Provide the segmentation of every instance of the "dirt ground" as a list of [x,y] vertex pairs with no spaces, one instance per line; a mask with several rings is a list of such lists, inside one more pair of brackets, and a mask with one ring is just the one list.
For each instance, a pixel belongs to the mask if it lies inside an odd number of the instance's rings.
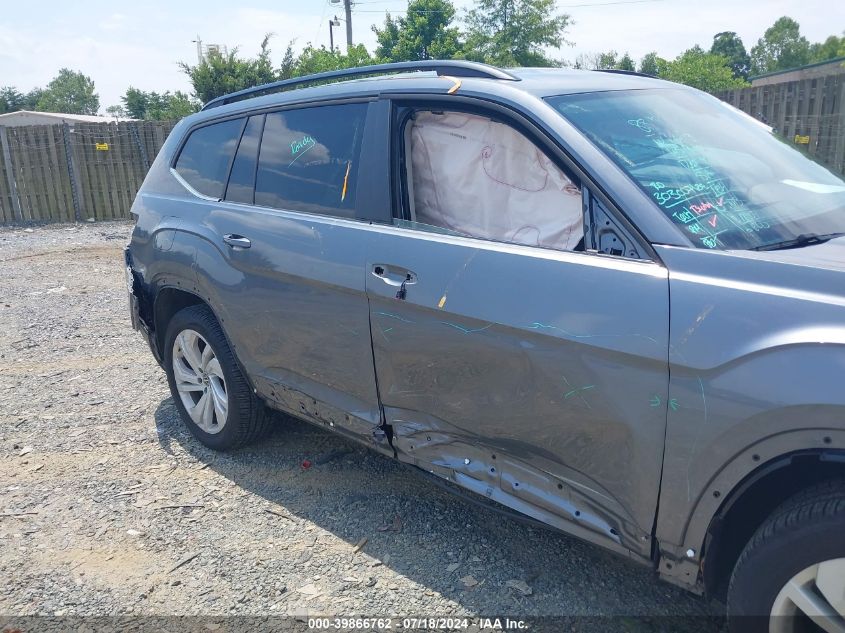
[[719,630],[719,607],[659,581],[651,572],[577,540],[526,525],[469,504],[437,488],[408,469],[355,444],[301,422],[280,418],[272,436],[261,444],[225,454],[213,453],[194,440],[179,420],[162,371],[129,321],[121,252],[132,226],[126,222],[0,229],[0,551],[0,615],[255,615],[282,614],[464,616],[626,616],[603,621],[627,630],[665,630],[662,616],[681,616],[690,630]]

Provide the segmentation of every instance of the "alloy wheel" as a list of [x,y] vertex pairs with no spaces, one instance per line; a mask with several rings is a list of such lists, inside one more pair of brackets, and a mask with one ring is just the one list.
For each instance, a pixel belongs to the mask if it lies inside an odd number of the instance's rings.
[[772,606],[769,629],[771,633],[794,633],[800,631],[823,631],[827,633],[845,633],[845,557],[815,564],[798,573],[781,589]]
[[191,329],[184,329],[174,339],[172,354],[172,364],[176,387],[182,404],[195,424],[206,433],[215,434],[222,430],[227,420],[228,401],[225,381],[220,363],[212,347],[201,334]]

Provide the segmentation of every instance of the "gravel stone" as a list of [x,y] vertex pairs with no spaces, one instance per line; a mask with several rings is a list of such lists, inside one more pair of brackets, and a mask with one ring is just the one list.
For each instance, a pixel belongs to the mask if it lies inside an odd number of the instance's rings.
[[251,615],[286,614],[470,616],[507,612],[511,617],[551,615],[712,616],[722,608],[658,580],[653,572],[573,538],[528,526],[471,505],[436,488],[410,470],[351,441],[280,415],[271,436],[260,444],[219,455],[199,444],[180,421],[164,376],[141,337],[130,328],[122,252],[132,228],[128,222],[0,228],[0,574],[0,613],[7,615]]

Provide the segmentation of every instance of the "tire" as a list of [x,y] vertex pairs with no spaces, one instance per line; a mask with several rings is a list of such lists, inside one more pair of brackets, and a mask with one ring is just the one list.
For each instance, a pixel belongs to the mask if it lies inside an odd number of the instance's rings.
[[183,420],[193,435],[204,445],[215,450],[223,451],[233,449],[259,438],[268,430],[271,417],[264,404],[254,394],[235,357],[219,324],[210,309],[204,305],[194,305],[180,311],[174,315],[167,326],[162,353],[169,386],[175,403]]
[[[772,513],[751,538],[738,559],[729,584],[727,605],[729,629],[733,632],[769,633],[773,631],[822,631],[804,613],[820,613],[829,608],[831,613],[826,622],[826,630],[845,631],[845,605],[841,599],[845,594],[845,480],[833,480],[808,488],[791,498]],[[803,598],[811,595],[823,609],[795,606],[808,604]],[[829,580],[815,580],[829,577],[836,576],[834,593]],[[830,598],[836,592],[840,597]]]

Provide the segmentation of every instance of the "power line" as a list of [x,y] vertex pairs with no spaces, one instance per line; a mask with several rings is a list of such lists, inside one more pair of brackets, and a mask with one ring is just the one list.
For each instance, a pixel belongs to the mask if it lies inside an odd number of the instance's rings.
[[329,6],[329,0],[325,0],[325,1],[321,15],[320,22],[318,26],[314,37],[312,41],[316,42],[322,30],[324,18],[325,20],[326,10]]
[[561,8],[572,8],[595,7],[599,7],[615,5],[634,4],[656,2],[661,2],[665,0],[619,0],[615,1],[598,3],[586,3],[580,4],[560,5]]
[[[666,0],[617,0],[609,2],[603,2],[557,5],[557,8],[565,9],[572,8],[589,8],[630,4],[636,4],[658,2],[662,2]],[[407,13],[408,9],[370,9],[356,10],[357,13],[380,13],[388,11],[392,13]],[[417,14],[434,14],[448,12],[443,10],[436,9],[434,10],[418,10],[414,12]],[[357,5],[381,3],[382,1],[389,2],[393,0],[368,0],[354,3]]]

